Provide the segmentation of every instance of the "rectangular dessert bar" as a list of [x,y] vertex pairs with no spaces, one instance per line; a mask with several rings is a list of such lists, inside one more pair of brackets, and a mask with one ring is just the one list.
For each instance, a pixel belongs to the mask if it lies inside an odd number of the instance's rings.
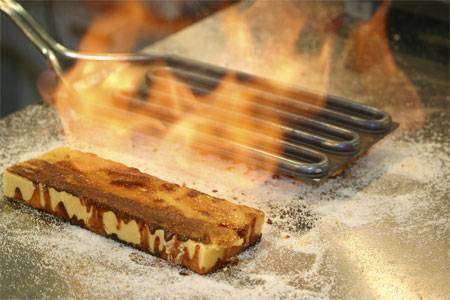
[[262,211],[216,198],[183,186],[167,182],[116,162],[100,158],[96,155],[65,148],[58,148],[39,157],[8,167],[3,176],[3,189],[5,198],[17,200],[105,236],[114,238],[174,263],[182,265],[200,274],[205,274],[222,266],[239,253],[260,240],[264,216]]

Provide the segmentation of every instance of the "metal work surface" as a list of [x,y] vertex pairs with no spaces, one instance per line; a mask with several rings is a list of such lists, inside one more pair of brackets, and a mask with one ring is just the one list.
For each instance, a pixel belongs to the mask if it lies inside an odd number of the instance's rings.
[[[450,113],[447,83],[420,78],[421,89],[399,70],[384,77],[376,66],[363,73],[356,73],[337,60],[332,67],[332,79],[323,80],[315,55],[310,52],[308,58],[297,62],[304,75],[298,77],[298,84],[311,90],[322,91],[372,105],[389,112],[401,124],[397,130],[378,143],[348,171],[318,187],[283,178],[209,157],[200,157],[187,163],[176,158],[177,148],[161,149],[155,148],[149,157],[130,158],[125,155],[99,151],[100,155],[127,163],[155,176],[233,201],[262,209],[268,218],[260,244],[241,255],[239,263],[205,276],[200,276],[139,251],[62,222],[33,210],[2,201],[0,221],[0,298],[169,298],[192,299],[273,298],[443,299],[449,296],[450,194]],[[162,51],[269,77],[277,77],[262,54],[248,53],[249,59],[242,60],[239,53],[213,51],[224,47],[219,30],[220,21],[243,9],[241,5],[224,11],[183,31],[153,47],[153,51]],[[31,106],[0,121],[0,173],[9,165],[65,143],[56,111],[46,105]],[[339,12],[340,6],[306,5],[297,11],[287,4],[267,10],[264,3],[248,8],[248,16],[254,23],[250,27],[257,28],[259,41],[262,45],[279,29],[278,22],[263,13],[285,13],[301,15],[318,11],[330,18]],[[346,41],[336,37],[334,49],[347,48]],[[287,29],[279,38],[297,34]],[[198,46],[201,40],[206,41],[202,50]]]

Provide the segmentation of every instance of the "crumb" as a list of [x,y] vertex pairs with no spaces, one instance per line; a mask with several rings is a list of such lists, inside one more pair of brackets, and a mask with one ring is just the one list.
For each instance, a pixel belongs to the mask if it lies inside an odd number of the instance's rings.
[[186,271],[181,271],[180,270],[179,275],[184,276],[189,276],[190,274]]
[[289,239],[290,237],[290,235],[285,235],[284,237],[285,239]]
[[272,225],[273,223],[273,222],[269,217],[266,222],[268,222],[266,223]]
[[217,189],[213,189],[212,191],[213,193],[217,193],[219,191]]

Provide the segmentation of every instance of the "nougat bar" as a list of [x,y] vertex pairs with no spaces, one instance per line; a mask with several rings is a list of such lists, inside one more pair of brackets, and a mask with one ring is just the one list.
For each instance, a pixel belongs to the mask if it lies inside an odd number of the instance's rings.
[[262,211],[242,205],[237,205],[226,200],[210,196],[192,189],[162,180],[120,163],[104,159],[96,155],[62,147],[30,160],[8,167],[3,176],[4,197],[19,201],[102,235],[116,239],[174,263],[182,265],[200,274],[205,274],[225,265],[239,253],[260,240],[264,216]]

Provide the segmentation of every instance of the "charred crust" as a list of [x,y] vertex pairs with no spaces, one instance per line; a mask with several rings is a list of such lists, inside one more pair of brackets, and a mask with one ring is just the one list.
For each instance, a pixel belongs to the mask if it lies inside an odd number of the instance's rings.
[[146,186],[142,183],[141,182],[124,179],[115,179],[110,181],[110,182],[112,185],[121,186],[127,188],[135,188],[142,187]]
[[178,185],[166,182],[164,182],[161,186],[162,189],[166,191],[171,192],[175,191],[178,186]]
[[187,196],[192,197],[196,197],[200,195],[200,192],[199,192],[195,190],[189,190],[189,193],[188,191]]
[[[222,199],[208,196],[200,192],[174,184],[165,182],[157,178],[121,164],[102,159],[95,155],[73,151],[69,151],[71,155],[60,156],[58,160],[34,159],[9,167],[8,171],[28,179],[36,185],[40,183],[59,192],[65,192],[78,197],[89,212],[94,208],[94,213],[101,213],[105,211],[112,211],[116,217],[124,222],[134,220],[139,224],[145,224],[152,235],[158,228],[164,231],[166,240],[170,240],[176,233],[177,240],[184,241],[191,240],[207,244],[214,242],[222,245],[233,244],[237,238],[247,237],[248,227],[253,228],[256,218],[261,212],[242,205],[232,204]],[[201,215],[208,216],[206,220],[187,216],[175,206],[169,205],[154,192],[171,192],[180,191],[173,199],[180,201],[190,201],[190,206]],[[243,224],[225,223],[221,224],[215,213],[216,209],[224,216],[234,214],[241,209],[245,218]],[[67,212],[62,207],[56,208],[59,216],[67,220]],[[95,228],[95,232],[102,233],[99,224],[89,224],[89,227]],[[83,161],[72,161],[75,155],[83,155]],[[99,168],[95,167],[98,162]]]

